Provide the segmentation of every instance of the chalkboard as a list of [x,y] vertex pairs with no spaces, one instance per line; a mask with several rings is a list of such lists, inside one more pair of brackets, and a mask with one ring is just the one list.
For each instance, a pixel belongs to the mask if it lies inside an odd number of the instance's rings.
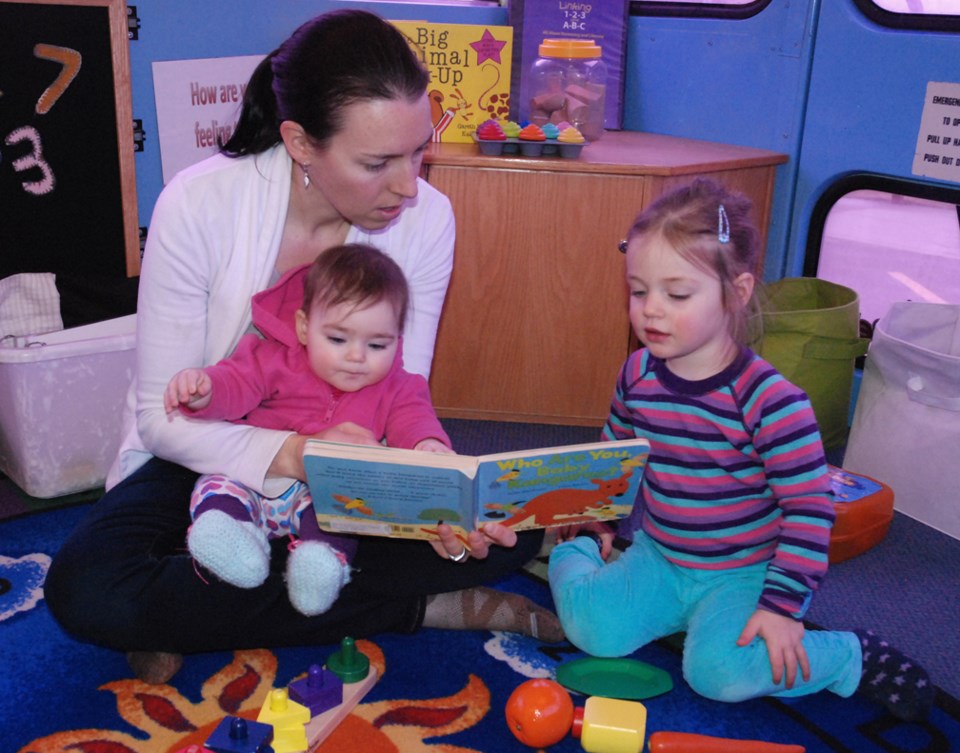
[[51,272],[106,279],[139,275],[140,260],[133,150],[134,146],[125,0],[0,0],[0,243],[0,278],[19,272]]

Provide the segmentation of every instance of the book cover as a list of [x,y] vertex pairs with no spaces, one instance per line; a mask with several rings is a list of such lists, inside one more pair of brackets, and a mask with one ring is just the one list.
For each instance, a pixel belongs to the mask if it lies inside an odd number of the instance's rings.
[[876,481],[866,476],[852,473],[836,466],[828,465],[828,470],[835,503],[855,502],[882,491],[883,487]]
[[530,67],[537,58],[540,44],[547,38],[592,40],[602,48],[602,58],[608,70],[608,84],[606,92],[604,127],[609,130],[622,130],[627,35],[629,12],[629,0],[594,0],[590,3],[574,0],[509,0],[509,16],[511,25],[514,30],[514,50],[512,70],[513,118],[518,120],[523,103],[530,99],[532,91],[528,73]]
[[629,515],[635,501],[649,452],[647,440],[592,443],[478,456],[451,455],[307,440],[303,461],[319,526],[326,531],[426,539],[435,538],[437,523],[446,522],[463,534],[488,522],[499,522],[518,530],[593,522],[610,522]]
[[406,37],[430,73],[431,79],[428,89],[434,127],[434,142],[473,143],[472,134],[480,123],[491,118],[506,119],[509,113],[511,73],[513,50],[513,27],[410,21],[391,21]]

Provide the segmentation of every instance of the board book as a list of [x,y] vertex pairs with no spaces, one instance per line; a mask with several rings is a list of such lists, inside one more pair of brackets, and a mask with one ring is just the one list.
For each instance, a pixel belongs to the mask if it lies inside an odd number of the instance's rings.
[[473,143],[473,134],[480,123],[492,118],[506,119],[510,110],[510,95],[513,35],[513,29],[509,26],[458,24],[436,22],[391,20],[403,34],[430,74],[428,93],[434,130],[432,141],[437,142]]
[[318,523],[325,531],[425,539],[436,538],[436,524],[444,521],[462,535],[491,521],[519,530],[594,522],[610,522],[627,516],[633,508],[649,453],[649,443],[643,439],[592,443],[476,456],[439,454],[384,447],[359,446],[310,439],[305,446],[304,465]]

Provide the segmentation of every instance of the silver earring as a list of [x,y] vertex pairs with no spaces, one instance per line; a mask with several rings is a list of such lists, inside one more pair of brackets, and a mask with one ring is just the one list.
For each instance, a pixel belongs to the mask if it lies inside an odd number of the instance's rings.
[[308,171],[309,165],[301,164],[300,166],[303,172],[303,184],[305,189],[309,188],[310,184],[310,176]]

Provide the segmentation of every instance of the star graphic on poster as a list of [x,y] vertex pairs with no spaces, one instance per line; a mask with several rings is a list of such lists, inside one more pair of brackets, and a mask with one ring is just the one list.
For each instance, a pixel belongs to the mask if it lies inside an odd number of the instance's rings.
[[498,64],[502,63],[500,55],[501,51],[508,42],[497,40],[488,29],[485,29],[483,35],[480,40],[469,44],[476,51],[478,56],[477,63],[479,65],[487,60],[491,60]]

